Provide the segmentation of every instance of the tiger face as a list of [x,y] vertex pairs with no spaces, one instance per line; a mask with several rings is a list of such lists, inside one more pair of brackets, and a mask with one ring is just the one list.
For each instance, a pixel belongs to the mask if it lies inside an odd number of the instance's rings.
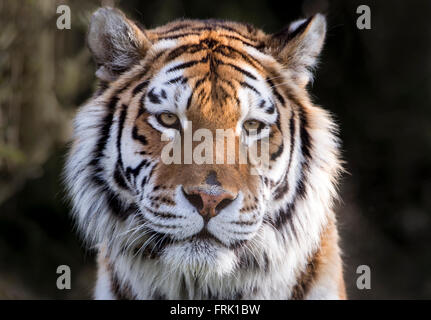
[[[270,165],[275,164],[281,154],[283,143],[280,112],[263,66],[258,60],[247,56],[241,40],[232,40],[206,23],[195,23],[195,27],[202,30],[198,34],[174,41],[173,46],[158,58],[160,66],[154,67],[151,77],[147,74],[137,81],[135,88],[143,83],[145,88],[136,93],[135,100],[127,105],[122,126],[119,154],[127,154],[116,167],[113,173],[130,197],[138,197],[135,201],[148,228],[164,238],[163,254],[172,254],[181,261],[213,259],[212,263],[215,267],[222,252],[229,256],[232,249],[253,238],[261,225],[271,190],[265,185],[264,177],[271,177],[271,171],[260,170],[259,174],[252,174],[250,161],[239,164],[239,150],[241,146],[259,143],[268,137],[270,146]],[[173,141],[172,151],[178,150],[179,161],[169,164],[168,143],[162,140]],[[199,146],[204,137],[209,147],[200,151]],[[127,118],[131,121],[129,133],[124,127]],[[206,154],[203,162],[197,156],[199,151]],[[162,37],[169,37],[170,33],[165,31]],[[144,61],[143,68],[148,65]]]
[[[249,25],[216,20],[197,21],[181,20],[150,30],[141,29],[116,9],[102,8],[93,15],[88,38],[88,44],[98,66],[96,74],[102,83],[98,92],[79,112],[75,121],[75,137],[66,168],[66,177],[79,223],[86,237],[98,244],[104,243],[109,257],[128,257],[142,263],[153,261],[178,269],[223,274],[230,273],[253,259],[267,264],[270,253],[265,252],[269,231],[284,235],[284,225],[289,223],[289,208],[296,198],[304,197],[305,179],[313,153],[309,129],[316,127],[315,119],[322,118],[325,126],[332,127],[324,112],[309,103],[306,86],[310,79],[310,71],[322,46],[325,32],[325,19],[320,15],[294,23],[276,35],[269,35]],[[329,175],[338,170],[328,166]],[[330,140],[331,148],[336,145],[335,139]]]

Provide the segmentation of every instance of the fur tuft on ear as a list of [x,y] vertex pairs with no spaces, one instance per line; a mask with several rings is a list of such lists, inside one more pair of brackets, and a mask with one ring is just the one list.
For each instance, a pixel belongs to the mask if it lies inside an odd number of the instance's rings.
[[99,8],[99,9],[93,13],[90,24],[87,41],[90,49],[98,66],[96,76],[101,80],[110,82],[114,80],[123,72],[128,68],[137,63],[145,54],[151,44],[142,30],[138,28],[136,24],[131,21],[120,11],[109,7]]
[[321,14],[317,14],[310,18],[302,20],[295,21],[281,31],[271,36],[268,41],[266,46],[274,57],[284,65],[286,69],[290,70],[300,85],[305,86],[308,82],[312,80],[312,69],[316,65],[318,56],[322,49],[324,42],[326,31],[326,18]]

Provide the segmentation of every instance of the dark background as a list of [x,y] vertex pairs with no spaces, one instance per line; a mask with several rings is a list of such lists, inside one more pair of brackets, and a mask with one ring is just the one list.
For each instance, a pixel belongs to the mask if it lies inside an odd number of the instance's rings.
[[[172,0],[144,1],[110,1],[0,0],[0,298],[56,298],[90,298],[95,276],[94,255],[85,249],[74,231],[60,177],[71,129],[71,120],[78,106],[88,99],[95,87],[94,66],[85,44],[86,30],[91,13],[101,4],[114,4],[149,28],[180,18],[222,18],[252,23],[268,32],[275,32],[293,20],[321,11],[327,13],[328,23],[327,41],[310,91],[315,102],[333,112],[340,126],[347,171],[340,186],[341,200],[337,206],[345,264],[345,277],[349,297],[353,299],[431,298],[431,94],[431,46],[430,1],[262,1],[254,0],[176,1]],[[63,264],[70,265],[72,272],[72,290],[61,291],[56,288],[56,267]],[[72,30],[57,30],[56,25],[56,9],[59,4],[69,4],[72,14]],[[356,285],[356,267],[363,264],[370,266],[372,274],[371,290],[357,290]],[[356,9],[361,3],[371,7],[371,30],[358,30]]]

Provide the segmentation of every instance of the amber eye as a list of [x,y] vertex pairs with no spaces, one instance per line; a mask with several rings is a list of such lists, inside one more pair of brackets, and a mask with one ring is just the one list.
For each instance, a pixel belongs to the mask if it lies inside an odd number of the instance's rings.
[[167,127],[177,127],[179,123],[179,119],[178,118],[175,114],[167,112],[163,113],[162,113],[157,116],[158,121],[163,125]]
[[257,120],[248,120],[244,122],[243,126],[246,131],[248,134],[257,133],[263,128],[265,127],[265,125],[264,123]]

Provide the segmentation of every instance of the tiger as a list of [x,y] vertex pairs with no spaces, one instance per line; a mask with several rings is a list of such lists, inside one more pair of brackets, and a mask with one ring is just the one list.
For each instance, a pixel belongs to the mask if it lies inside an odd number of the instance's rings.
[[[85,244],[97,252],[97,275],[94,290],[94,299],[213,299],[217,300],[268,299],[288,300],[309,299],[346,299],[342,262],[334,203],[338,198],[338,182],[343,169],[337,125],[328,111],[312,103],[309,88],[326,35],[326,17],[320,13],[291,23],[277,33],[269,34],[249,24],[215,19],[202,20],[180,19],[152,29],[146,29],[116,8],[102,6],[92,14],[87,35],[87,44],[97,67],[95,74],[99,84],[93,95],[77,112],[64,172],[73,218]],[[194,134],[202,128],[214,134],[218,130],[233,132],[234,151],[245,145],[247,151],[267,151],[267,160],[239,162],[236,153],[230,163],[223,154],[220,161],[185,161],[189,148],[197,147],[203,137],[194,137],[188,145],[177,142],[183,137]],[[222,145],[220,149],[211,146],[205,150],[206,159],[212,160],[228,149]],[[169,144],[179,150],[181,162],[170,163],[163,157],[172,154]],[[213,135],[210,141],[227,140]]]

